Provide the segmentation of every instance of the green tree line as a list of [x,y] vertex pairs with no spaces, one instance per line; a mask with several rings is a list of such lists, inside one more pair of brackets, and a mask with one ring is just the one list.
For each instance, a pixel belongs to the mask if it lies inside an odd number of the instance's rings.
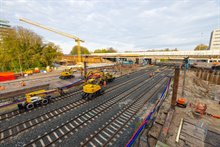
[[97,49],[93,52],[96,53],[116,53],[118,51],[116,50],[111,47],[110,48],[104,49]]
[[[116,50],[111,47],[110,48],[104,49],[98,49],[94,50],[94,53],[115,53],[118,51]],[[89,50],[85,47],[81,46],[80,45],[81,54],[90,54]],[[71,55],[76,55],[79,53],[77,52],[78,50],[77,46],[74,46],[71,51],[70,54]]]
[[48,43],[43,43],[43,41],[42,37],[31,31],[22,27],[16,27],[8,29],[2,34],[1,32],[0,41],[0,63],[1,71],[13,71],[17,72],[23,70],[32,68],[37,67],[42,67],[51,66],[54,61],[62,55],[61,49],[56,45],[55,44],[50,42]]
[[[80,46],[81,54],[90,54],[90,53],[86,47]],[[77,55],[78,53],[78,49],[77,45],[73,47],[70,53],[72,55]]]

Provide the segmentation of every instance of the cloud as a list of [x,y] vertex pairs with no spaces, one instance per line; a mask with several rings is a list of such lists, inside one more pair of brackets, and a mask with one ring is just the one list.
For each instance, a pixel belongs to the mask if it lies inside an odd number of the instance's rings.
[[204,0],[198,1],[179,0],[171,1],[150,0],[144,1],[134,1],[126,0],[122,3],[115,0],[109,1],[95,1],[83,0],[79,1],[73,0],[54,1],[34,0],[29,1],[23,0],[15,0],[13,1],[0,1],[0,16],[2,19],[9,20],[11,25],[19,25],[32,30],[43,37],[46,41],[52,41],[63,49],[64,53],[69,53],[71,49],[75,44],[74,40],[63,36],[57,35],[53,33],[18,21],[18,17],[23,17],[55,29],[71,34],[75,35],[85,40],[84,46],[92,50],[97,48],[114,47],[120,51],[135,50],[155,48],[177,48],[185,50],[192,49],[199,43],[203,43],[208,44],[211,31],[216,28],[220,28],[220,0],[212,0],[208,1]]

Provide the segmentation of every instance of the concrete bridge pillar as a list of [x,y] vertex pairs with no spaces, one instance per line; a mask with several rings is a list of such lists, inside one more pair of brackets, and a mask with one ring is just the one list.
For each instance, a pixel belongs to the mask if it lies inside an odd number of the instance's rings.
[[220,85],[220,72],[218,72],[218,77],[217,84]]
[[209,71],[208,76],[208,81],[211,81],[212,76],[212,72],[214,71]]
[[205,70],[203,68],[202,73],[201,79],[204,80],[205,74]]
[[210,82],[213,83],[214,72],[212,71],[211,75],[210,76]]
[[199,69],[196,69],[196,77],[200,76],[199,75]]
[[213,71],[213,78],[212,82],[213,84],[217,84],[217,74],[219,74],[215,71],[214,73]]
[[207,78],[207,71],[205,69],[203,75],[203,80],[206,80]]
[[200,69],[199,72],[199,76],[197,76],[201,79],[202,79],[203,71],[203,69]]

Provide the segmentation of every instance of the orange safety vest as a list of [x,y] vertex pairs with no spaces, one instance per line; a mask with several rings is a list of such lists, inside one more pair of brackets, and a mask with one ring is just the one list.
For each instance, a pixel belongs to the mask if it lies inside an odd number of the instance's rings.
[[104,86],[105,88],[107,84],[105,80],[104,82]]

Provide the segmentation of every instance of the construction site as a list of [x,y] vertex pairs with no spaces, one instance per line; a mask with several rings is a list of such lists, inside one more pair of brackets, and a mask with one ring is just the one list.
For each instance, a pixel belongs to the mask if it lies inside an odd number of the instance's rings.
[[[118,52],[112,48],[104,49],[98,49],[99,52],[86,53],[82,44],[87,41],[76,36],[24,18],[18,18],[19,23],[57,35],[62,38],[70,39],[75,45],[76,53],[73,53],[74,46],[70,54],[61,53],[56,45],[36,37],[37,35],[22,28],[18,28],[19,34],[29,34],[20,40],[18,34],[12,42],[16,42],[15,50],[9,45],[13,44],[9,41],[16,33],[11,26],[8,30],[3,27],[8,27],[7,23],[0,24],[6,31],[5,35],[0,34],[0,60],[4,58],[0,71],[0,147],[47,147],[51,146],[68,147],[101,147],[105,146],[124,147],[220,147],[220,29],[212,30],[209,46],[202,50],[200,45],[194,51],[181,50],[139,51]],[[32,46],[26,47],[33,42],[36,43],[37,49]],[[21,56],[22,52],[30,57],[26,58]],[[24,40],[24,44],[18,44]],[[31,40],[31,36],[36,38]],[[38,50],[42,52],[33,51]]]

